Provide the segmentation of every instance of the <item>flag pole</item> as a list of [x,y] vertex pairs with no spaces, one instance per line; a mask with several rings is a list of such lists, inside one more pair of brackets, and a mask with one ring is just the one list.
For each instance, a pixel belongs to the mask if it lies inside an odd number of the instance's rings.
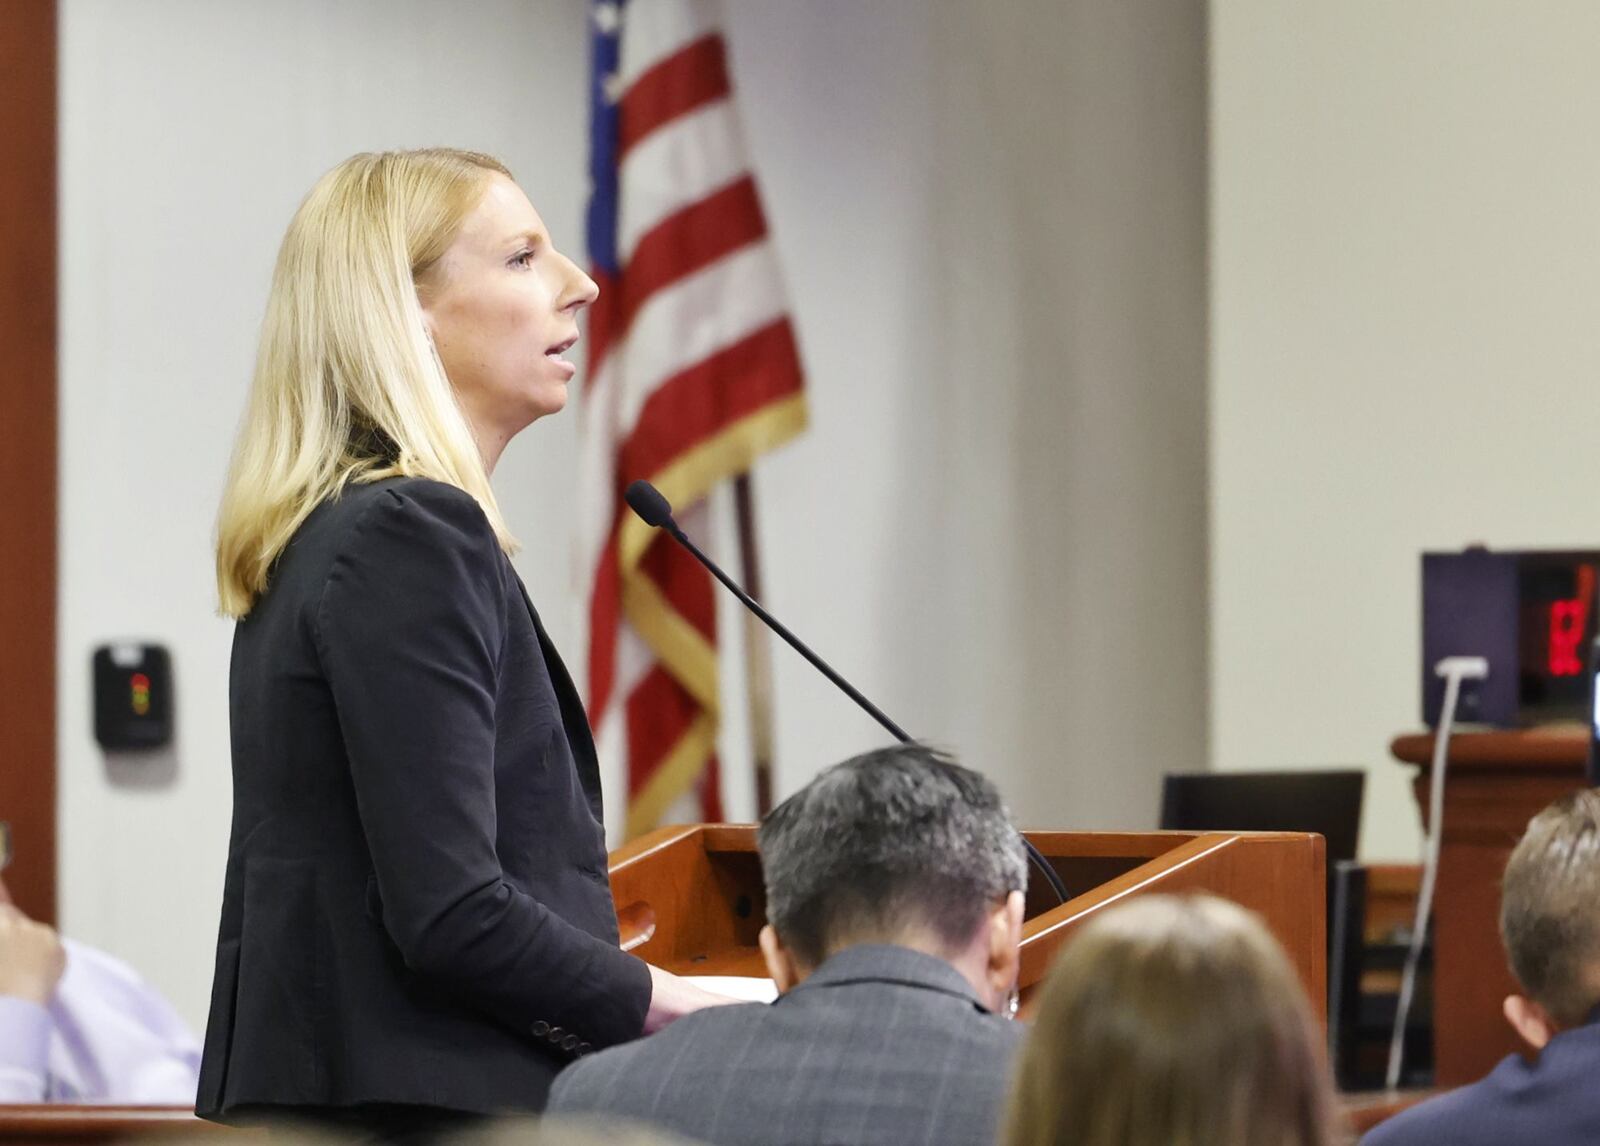
[[[773,772],[774,742],[770,640],[767,630],[753,613],[744,610],[744,633],[746,692],[751,739],[757,816],[762,819],[773,807]],[[755,517],[753,478],[748,470],[735,476],[734,487],[738,536],[744,588],[753,597],[760,601],[763,596]]]

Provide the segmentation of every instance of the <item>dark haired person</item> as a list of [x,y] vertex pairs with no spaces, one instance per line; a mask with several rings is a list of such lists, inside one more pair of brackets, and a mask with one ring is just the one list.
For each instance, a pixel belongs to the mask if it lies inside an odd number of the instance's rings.
[[1525,994],[1508,996],[1503,1007],[1508,1021],[1534,1052],[1532,1059],[1510,1054],[1480,1081],[1415,1106],[1373,1129],[1363,1140],[1364,1146],[1418,1146],[1430,1142],[1469,1146],[1523,1142],[1556,1145],[1600,1142],[1600,1090],[1594,1082],[1600,1071],[1600,790],[1590,789],[1566,796],[1537,815],[1509,859],[1502,884],[1501,933],[1511,968]]
[[691,1015],[654,1037],[587,1057],[558,1075],[549,1110],[606,1113],[636,1118],[712,1144],[970,1143],[994,1141],[1020,1031],[1006,1016],[1016,979],[1026,873],[1022,842],[990,782],[927,748],[910,744],[859,756],[827,770],[768,815],[759,832],[769,920],[760,947],[782,994],[774,1004],[718,1007]]

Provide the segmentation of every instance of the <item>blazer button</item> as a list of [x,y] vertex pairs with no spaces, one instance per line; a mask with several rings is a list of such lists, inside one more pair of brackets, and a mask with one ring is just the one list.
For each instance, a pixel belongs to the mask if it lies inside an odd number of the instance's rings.
[[548,1029],[548,1037],[551,1042],[559,1044],[565,1034],[564,1030],[558,1026],[550,1026]]
[[540,1020],[532,1024],[531,1031],[534,1036],[539,1037],[543,1037],[549,1032],[550,1026],[546,1021]]
[[580,1041],[577,1036],[569,1034],[564,1039],[561,1044],[563,1049],[569,1052],[575,1051],[579,1045]]
[[576,1049],[576,1054],[580,1055],[584,1055],[588,1053],[592,1050],[591,1044],[581,1041]]

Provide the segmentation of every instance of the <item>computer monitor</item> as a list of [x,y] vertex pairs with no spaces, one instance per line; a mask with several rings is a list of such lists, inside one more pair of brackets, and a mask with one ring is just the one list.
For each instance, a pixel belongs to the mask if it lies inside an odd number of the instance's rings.
[[1164,778],[1160,825],[1161,829],[1202,830],[1298,831],[1319,833],[1326,839],[1326,859],[1330,872],[1337,861],[1355,859],[1363,799],[1365,771],[1358,769],[1306,771],[1169,773]]

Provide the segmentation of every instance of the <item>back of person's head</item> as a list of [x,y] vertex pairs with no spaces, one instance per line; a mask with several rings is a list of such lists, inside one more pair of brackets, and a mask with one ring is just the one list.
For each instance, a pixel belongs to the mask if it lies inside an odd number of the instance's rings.
[[1332,1094],[1318,1034],[1298,980],[1279,946],[1254,915],[1229,902],[1208,896],[1149,896],[1106,909],[1071,939],[1048,976],[1033,1030],[1019,1060],[1005,1140],[1011,1146],[1044,1146],[1065,1141],[1084,1146],[1317,1146],[1332,1141]]
[[1530,1042],[1540,1047],[1553,1030],[1582,1024],[1600,1001],[1600,790],[1589,789],[1565,796],[1535,816],[1510,857],[1503,877],[1500,927],[1511,970],[1527,995],[1545,1013],[1539,1018],[1552,1028],[1539,1035],[1531,1033],[1513,1012],[1515,1000],[1508,1000],[1507,1015]]
[[906,944],[952,955],[970,946],[988,921],[1004,925],[997,913],[1013,914],[1020,928],[1020,893],[1026,887],[1026,863],[1021,837],[1011,823],[996,789],[988,780],[927,746],[908,744],[863,754],[827,769],[767,815],[759,832],[770,926],[801,967],[814,968],[838,950],[864,943]]
[[221,608],[227,616],[244,616],[265,587],[270,568],[310,511],[349,482],[403,474],[449,482],[476,497],[506,548],[515,546],[495,502],[481,455],[428,335],[417,291],[496,177],[510,174],[497,159],[469,151],[430,149],[355,155],[323,176],[301,204],[282,242],[271,285],[248,406],[238,436],[218,523],[217,575]]

